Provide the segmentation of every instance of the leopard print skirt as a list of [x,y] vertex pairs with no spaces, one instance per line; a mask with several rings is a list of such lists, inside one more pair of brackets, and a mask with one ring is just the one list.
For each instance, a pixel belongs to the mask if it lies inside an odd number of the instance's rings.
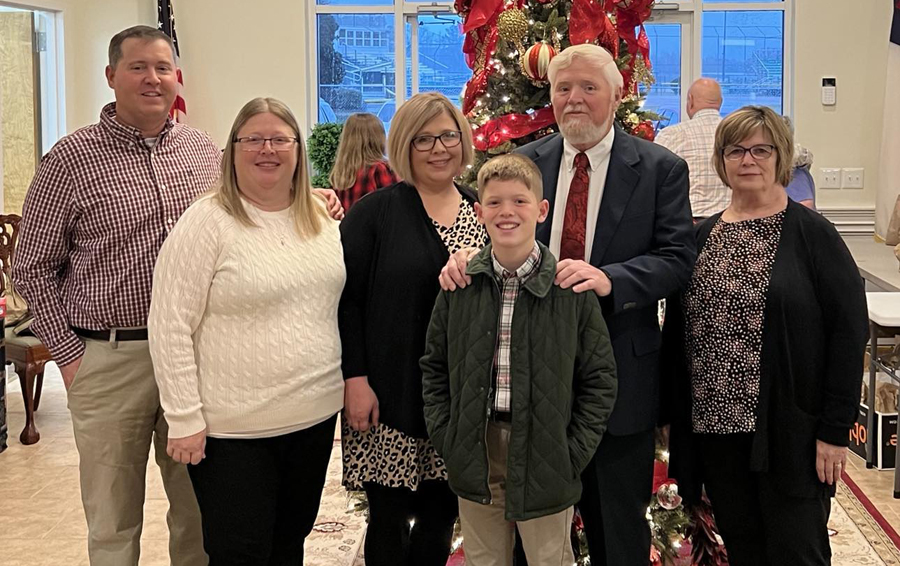
[[[344,418],[342,412],[342,435],[343,485],[350,490],[361,490],[363,482],[371,482],[388,487],[405,487],[415,491],[421,482],[427,480],[447,480],[447,474],[443,459],[438,455],[429,439],[412,437],[382,424],[363,432],[353,430]],[[432,220],[433,225],[450,255],[465,247],[481,248],[486,244],[487,235],[483,225],[478,222],[473,206],[461,197],[457,217],[451,226],[444,226]]]
[[447,480],[447,474],[443,459],[436,452],[430,440],[413,437],[382,424],[363,432],[353,430],[342,416],[342,437],[343,485],[349,490],[361,490],[364,482],[371,482],[388,487],[405,487],[415,491],[421,482],[427,480]]

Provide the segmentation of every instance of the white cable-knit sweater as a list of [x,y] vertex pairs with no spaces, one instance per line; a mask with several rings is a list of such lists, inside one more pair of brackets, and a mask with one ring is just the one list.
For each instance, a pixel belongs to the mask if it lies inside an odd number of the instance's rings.
[[328,219],[319,235],[305,240],[296,234],[288,211],[264,212],[245,202],[245,208],[258,227],[245,227],[232,218],[211,197],[203,197],[186,210],[162,246],[155,269],[148,327],[155,376],[172,438],[182,438],[209,428],[209,435],[251,435],[324,420],[342,408],[341,346],[337,320],[337,308],[346,278],[338,224]]

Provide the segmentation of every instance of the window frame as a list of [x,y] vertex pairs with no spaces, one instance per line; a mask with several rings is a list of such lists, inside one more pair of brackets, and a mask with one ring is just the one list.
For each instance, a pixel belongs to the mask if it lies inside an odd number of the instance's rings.
[[[720,2],[701,0],[671,0],[657,3],[653,11],[655,17],[665,18],[666,14],[690,14],[690,40],[683,39],[682,45],[689,44],[691,51],[690,66],[681,70],[688,73],[682,82],[682,96],[686,99],[687,87],[695,80],[702,77],[703,12],[740,11],[783,11],[783,21],[782,114],[793,116],[794,105],[793,66],[795,49],[794,0],[784,0],[773,2]],[[394,14],[395,50],[394,54],[396,105],[397,109],[406,98],[406,55],[405,38],[407,18],[420,15],[419,7],[426,7],[430,10],[443,7],[452,12],[452,2],[445,0],[431,4],[407,0],[397,0],[390,5],[319,5],[316,0],[308,0],[307,34],[309,51],[311,55],[308,106],[308,124],[318,123],[318,36],[317,19],[320,14]],[[414,92],[418,82],[417,70],[413,67],[411,79]],[[414,34],[412,49],[416,47],[418,34]]]

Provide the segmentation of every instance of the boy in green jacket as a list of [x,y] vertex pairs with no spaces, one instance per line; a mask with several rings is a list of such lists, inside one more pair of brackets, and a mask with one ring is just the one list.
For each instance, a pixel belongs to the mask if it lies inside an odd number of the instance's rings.
[[580,474],[594,454],[604,432],[615,401],[617,388],[615,363],[608,333],[595,293],[579,293],[554,285],[557,261],[545,246],[535,241],[536,225],[548,216],[549,202],[543,198],[541,173],[529,159],[513,153],[492,159],[479,171],[477,213],[492,241],[467,264],[472,283],[463,289],[438,295],[422,359],[425,419],[430,437],[446,464],[450,486],[458,497],[467,566],[511,566],[516,525],[530,566],[558,566],[575,562],[569,537],[574,507],[582,493]]

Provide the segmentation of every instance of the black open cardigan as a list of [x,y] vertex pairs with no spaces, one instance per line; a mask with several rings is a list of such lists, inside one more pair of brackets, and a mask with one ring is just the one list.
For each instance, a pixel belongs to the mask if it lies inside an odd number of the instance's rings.
[[[751,470],[770,474],[786,494],[810,498],[823,490],[833,496],[834,488],[819,482],[815,468],[817,439],[837,446],[848,446],[849,433],[858,412],[864,353],[868,335],[868,320],[864,286],[852,256],[834,226],[816,212],[789,201],[766,297],[761,358],[761,378],[756,431],[752,445]],[[699,496],[702,479],[691,427],[691,381],[684,349],[684,320],[680,296],[667,301],[663,348],[665,386],[670,393],[662,400],[672,424],[670,450],[670,475],[678,481],[682,493],[691,501]],[[696,231],[697,249],[701,251],[720,213],[699,224]]]
[[[449,259],[449,254],[425,209],[415,187],[404,181],[366,195],[351,208],[340,225],[347,279],[339,307],[339,325],[342,343],[342,369],[344,378],[366,376],[379,401],[380,422],[416,438],[427,438],[423,408],[422,375],[418,361],[424,353],[426,332],[439,290],[438,274]],[[477,198],[469,189],[457,187],[463,198],[472,204]]]

